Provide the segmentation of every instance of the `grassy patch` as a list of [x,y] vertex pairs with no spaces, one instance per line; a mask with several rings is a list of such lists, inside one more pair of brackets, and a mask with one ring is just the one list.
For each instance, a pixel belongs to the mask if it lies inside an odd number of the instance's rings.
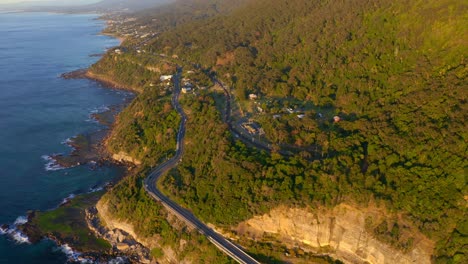
[[97,193],[86,194],[76,198],[67,204],[53,210],[45,212],[38,212],[32,219],[31,224],[38,229],[42,236],[47,235],[51,235],[81,251],[106,251],[110,249],[111,245],[103,239],[97,238],[88,228],[85,219],[85,209],[94,205],[98,200],[102,196],[103,192],[95,192]]

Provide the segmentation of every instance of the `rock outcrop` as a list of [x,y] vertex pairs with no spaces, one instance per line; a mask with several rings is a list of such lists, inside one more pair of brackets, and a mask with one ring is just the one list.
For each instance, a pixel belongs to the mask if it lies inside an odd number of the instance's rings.
[[132,263],[151,263],[151,259],[149,249],[137,241],[134,236],[133,236],[124,230],[116,228],[112,226],[108,226],[102,223],[97,211],[96,207],[92,207],[86,210],[86,219],[88,226],[97,236],[102,238],[108,241],[113,246],[113,250],[120,253],[124,254],[128,259]]
[[140,165],[141,163],[142,162],[132,157],[126,153],[122,151],[118,152],[120,153],[114,154],[113,153],[112,158],[117,161],[122,162],[127,162],[132,163],[136,165]]
[[421,263],[431,263],[431,257],[434,247],[434,243],[421,234],[411,230],[411,235],[413,242],[411,248],[405,252],[378,240],[373,234],[374,223],[382,222],[387,216],[383,209],[373,208],[358,208],[342,204],[332,209],[319,209],[315,210],[302,208],[277,208],[264,215],[255,217],[238,225],[234,231],[240,235],[249,237],[257,240],[272,237],[287,245],[302,245],[321,252],[326,251],[333,257],[348,263]]
[[[184,257],[182,260],[176,253],[177,250],[168,246],[160,246],[161,239],[159,236],[147,237],[140,237],[135,233],[133,225],[124,221],[115,218],[108,210],[107,203],[101,199],[97,204],[95,210],[89,214],[92,217],[88,217],[88,224],[93,231],[94,232],[111,243],[115,249],[124,253],[128,256],[130,260],[136,260],[136,263],[147,263],[170,264],[174,263],[187,264],[191,264],[192,262],[190,258]],[[182,228],[186,226],[182,222],[178,221],[176,217],[169,214],[168,217],[168,221],[178,228]],[[151,257],[150,252],[152,248],[160,248],[164,256],[156,260]],[[178,251],[183,251],[186,243],[182,238]]]

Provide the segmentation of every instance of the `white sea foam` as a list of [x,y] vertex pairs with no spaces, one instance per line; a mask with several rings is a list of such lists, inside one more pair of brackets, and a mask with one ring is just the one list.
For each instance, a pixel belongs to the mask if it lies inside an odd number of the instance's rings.
[[80,253],[73,251],[73,249],[67,244],[65,244],[59,247],[60,251],[61,251],[67,256],[69,260],[77,261],[79,256],[80,256]]
[[16,243],[21,244],[27,243],[28,244],[30,243],[29,238],[24,234],[20,231],[16,229],[14,230],[11,231],[13,232],[8,232],[8,233],[13,240],[15,240]]
[[97,187],[95,188],[90,188],[89,193],[92,193],[101,191],[105,188],[101,187]]
[[59,250],[62,251],[67,257],[69,262],[77,262],[83,264],[89,264],[96,263],[91,260],[81,256],[82,254],[79,252],[73,250],[68,244],[65,244],[61,246],[60,245]]
[[107,106],[102,105],[102,106],[94,108],[91,111],[90,109],[90,113],[88,119],[84,120],[87,122],[95,123],[99,123],[93,115],[96,114],[105,112],[110,110],[111,109]]
[[70,138],[68,138],[66,139],[60,143],[64,145],[70,145],[68,144],[72,143],[72,139]]
[[94,108],[90,111],[92,115],[93,114],[101,113],[107,111],[108,111],[111,109],[107,106],[103,106],[105,105]]
[[28,221],[27,217],[23,216],[19,216],[12,225],[7,228],[4,228],[0,227],[0,235],[6,235],[17,243],[19,244],[26,243],[30,243],[29,238],[17,228],[18,225],[22,225],[28,222]]
[[[59,165],[51,156],[47,155],[42,155],[44,156],[40,156],[47,162],[44,167],[46,171],[54,171],[66,169],[66,168]],[[55,155],[60,155],[58,154],[52,154]]]
[[90,116],[89,118],[85,120],[86,122],[99,124],[99,122],[94,118]]
[[75,198],[75,194],[70,194],[70,195],[63,199],[59,206],[69,202],[71,200]]
[[15,226],[20,225],[26,224],[28,222],[28,218],[25,216],[20,216],[15,220],[14,224]]

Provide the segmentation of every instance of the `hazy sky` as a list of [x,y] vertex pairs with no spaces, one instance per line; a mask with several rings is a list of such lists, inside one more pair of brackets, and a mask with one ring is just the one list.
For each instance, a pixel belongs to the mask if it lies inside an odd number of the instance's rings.
[[[23,2],[36,2],[40,3],[41,2],[57,2],[56,0],[55,1],[53,0],[0,0],[0,4],[7,4]],[[76,4],[86,4],[95,2],[99,2],[99,0],[63,0],[58,2],[65,2]]]

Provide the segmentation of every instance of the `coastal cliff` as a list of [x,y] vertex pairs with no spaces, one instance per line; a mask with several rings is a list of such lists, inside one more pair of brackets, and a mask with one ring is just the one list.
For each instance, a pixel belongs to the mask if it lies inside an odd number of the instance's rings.
[[[382,209],[376,208],[359,208],[344,204],[341,204],[332,209],[317,209],[280,207],[272,210],[267,214],[256,216],[239,224],[235,229],[238,235],[248,237],[255,240],[262,240],[274,238],[287,245],[294,245],[311,249],[313,251],[326,253],[347,263],[422,263],[431,263],[431,257],[433,253],[434,243],[420,233],[409,228],[399,234],[404,239],[410,239],[414,241],[408,250],[399,249],[377,239],[373,231],[375,227],[379,226],[389,214]],[[404,225],[400,219],[400,225]]]
[[140,165],[141,163],[142,162],[132,157],[126,153],[122,151],[119,151],[121,152],[112,155],[112,158],[117,161],[122,162],[128,162],[132,163],[136,165]]

